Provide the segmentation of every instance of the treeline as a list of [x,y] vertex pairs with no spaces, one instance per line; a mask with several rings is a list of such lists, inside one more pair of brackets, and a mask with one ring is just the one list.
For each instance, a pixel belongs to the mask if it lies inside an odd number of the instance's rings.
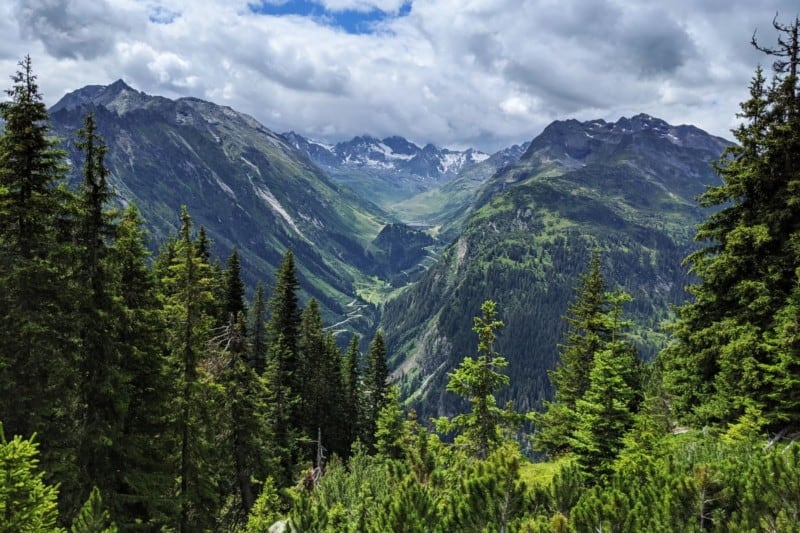
[[378,413],[385,403],[387,372],[385,347],[379,331],[365,356],[360,353],[361,340],[355,335],[344,353],[325,327],[316,300],[300,306],[293,254],[287,251],[267,298],[261,285],[248,306],[236,249],[224,265],[210,256],[210,243],[202,226],[196,233],[187,210],[180,214],[180,230],[165,243],[155,258],[149,257],[142,222],[135,206],[115,210],[104,159],[106,148],[89,113],[75,143],[83,154],[83,179],[76,191],[65,187],[64,154],[48,135],[48,118],[28,57],[23,60],[0,112],[5,123],[0,142],[0,358],[0,459],[7,473],[0,482],[0,522],[2,531],[39,531],[66,524],[113,519],[120,531],[217,531],[241,528],[265,484],[280,491],[293,485],[308,469],[321,468],[329,455],[347,458],[356,439],[372,450]]

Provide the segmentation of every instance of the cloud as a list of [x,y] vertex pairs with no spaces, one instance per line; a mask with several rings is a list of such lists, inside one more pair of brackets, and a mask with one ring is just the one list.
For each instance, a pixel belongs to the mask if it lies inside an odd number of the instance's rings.
[[14,16],[18,23],[20,33],[24,38],[41,40],[48,52],[56,58],[77,58],[92,59],[108,53],[118,33],[131,31],[132,27],[125,21],[124,14],[104,0],[28,0],[17,3]]
[[[13,37],[0,41],[0,69],[12,75],[21,56],[30,51],[46,98],[52,104],[66,92],[87,84],[108,83],[121,77],[142,91],[171,97],[193,96],[223,103],[250,114],[276,131],[294,130],[325,140],[337,140],[357,134],[404,135],[419,143],[458,147],[473,145],[488,150],[531,139],[553,119],[614,119],[644,111],[674,123],[693,123],[716,134],[727,135],[757,63],[770,66],[770,60],[752,49],[748,42],[755,28],[766,45],[775,42],[771,22],[775,12],[796,13],[795,0],[775,0],[775,6],[747,0],[676,1],[655,5],[647,0],[416,0],[314,0],[324,16],[254,12],[247,0],[21,0],[0,4],[0,31]],[[391,16],[370,19],[368,33],[350,32],[326,17],[352,12],[371,13],[377,9]]]

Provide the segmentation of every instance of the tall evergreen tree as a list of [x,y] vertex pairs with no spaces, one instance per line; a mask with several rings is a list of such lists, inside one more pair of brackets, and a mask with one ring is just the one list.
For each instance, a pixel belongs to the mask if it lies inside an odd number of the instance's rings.
[[165,323],[156,288],[154,273],[148,265],[149,260],[145,242],[146,236],[138,209],[132,205],[126,209],[118,226],[117,237],[111,252],[123,316],[118,328],[121,365],[129,400],[123,423],[123,434],[115,449],[121,462],[119,496],[110,509],[122,530],[149,530],[176,522],[177,512],[174,499],[171,495],[176,472],[168,466],[172,464],[175,445],[174,425],[170,423],[170,415],[177,392],[165,358]]
[[233,490],[238,496],[241,512],[235,522],[242,523],[252,508],[258,495],[258,488],[254,481],[266,479],[273,453],[270,447],[270,429],[266,415],[266,404],[268,397],[264,382],[251,365],[251,348],[248,344],[245,318],[246,308],[244,297],[244,284],[241,278],[239,257],[235,248],[228,260],[227,268],[224,273],[226,298],[223,305],[229,321],[218,343],[230,358],[229,365],[222,377],[226,390],[226,410],[229,415],[230,431],[230,447],[235,483]]
[[11,100],[0,104],[0,115],[5,123],[0,139],[0,391],[0,417],[10,435],[30,436],[37,431],[41,438],[41,455],[43,468],[53,480],[62,483],[62,507],[72,513],[80,504],[79,500],[66,501],[74,491],[78,475],[74,469],[78,430],[74,422],[77,418],[77,343],[74,322],[69,316],[73,300],[71,277],[74,271],[65,242],[69,241],[71,230],[66,210],[70,197],[58,184],[64,176],[63,154],[48,135],[48,115],[33,72],[30,56],[20,61],[20,70],[12,77],[13,85],[7,93]]
[[546,449],[551,455],[565,452],[570,446],[570,434],[576,423],[576,403],[588,390],[595,354],[605,346],[609,336],[608,326],[605,314],[608,308],[606,285],[602,272],[602,257],[598,251],[593,251],[587,273],[581,276],[576,292],[576,298],[570,305],[564,319],[569,327],[565,344],[560,346],[561,358],[557,367],[548,374],[555,392],[554,402],[545,402],[543,412],[533,415],[536,428],[534,443],[538,449]]
[[[322,444],[329,452],[342,456],[349,451],[346,441],[346,426],[354,421],[343,420],[344,387],[342,372],[342,355],[332,335],[324,331],[319,304],[312,298],[302,313],[299,340],[300,378],[300,408],[298,420],[302,422],[301,428],[306,439],[310,441],[316,441],[321,433]],[[315,446],[308,446],[306,456],[313,459],[316,453]]]
[[210,267],[197,252],[191,233],[191,218],[184,206],[181,217],[182,223],[168,277],[162,281],[166,290],[164,314],[168,329],[167,345],[177,382],[177,394],[174,413],[178,442],[177,472],[180,513],[177,531],[182,532],[201,530],[213,527],[219,504],[218,480],[214,467],[212,443],[209,439],[208,408],[208,378],[200,363],[206,358],[213,318],[207,312],[209,303],[212,299]]
[[292,251],[288,249],[278,270],[268,307],[270,314],[267,330],[269,338],[269,346],[267,354],[267,368],[265,372],[270,388],[275,395],[275,411],[273,418],[276,445],[280,453],[281,475],[275,477],[279,484],[285,485],[292,481],[292,473],[298,449],[296,440],[302,433],[303,423],[299,416],[301,406],[299,395],[301,378],[298,341],[299,337],[301,312],[297,294],[299,287],[295,269],[294,259]]
[[38,445],[32,440],[26,440],[17,435],[8,442],[0,423],[0,488],[0,531],[30,533],[43,531],[64,532],[55,525],[58,517],[57,499],[58,489],[45,483],[44,474],[38,467]]
[[104,163],[106,148],[97,131],[93,116],[90,112],[78,134],[77,148],[84,153],[83,178],[77,198],[76,250],[77,276],[79,292],[78,319],[80,339],[80,392],[82,423],[78,462],[83,474],[82,483],[84,487],[96,486],[114,506],[116,502],[116,493],[120,486],[119,474],[122,470],[117,447],[122,446],[123,423],[129,399],[125,382],[126,378],[122,373],[118,338],[122,317],[109,263],[110,252],[116,233],[114,214],[108,207],[112,194],[107,181],[109,172]]
[[260,282],[256,289],[252,306],[250,310],[248,330],[250,345],[250,354],[248,362],[258,375],[263,375],[266,364],[267,346],[266,317],[266,303],[264,297],[264,289]]
[[342,417],[346,421],[347,443],[347,449],[357,440],[360,430],[359,425],[362,418],[361,412],[362,398],[362,387],[359,370],[360,356],[360,337],[354,333],[342,359],[342,368],[341,368],[344,397],[342,408]]
[[240,314],[246,316],[247,312],[245,298],[245,290],[244,283],[241,277],[241,266],[238,252],[235,247],[228,260],[227,268],[224,273],[225,283],[225,310],[229,321],[232,316],[235,320]]
[[754,40],[756,47],[777,58],[773,66],[772,81],[768,84],[761,70],[757,70],[750,87],[750,98],[741,105],[744,123],[733,132],[738,144],[731,146],[716,166],[724,184],[710,188],[699,198],[702,206],[720,208],[698,227],[697,240],[706,244],[685,261],[701,282],[690,289],[695,300],[680,309],[674,331],[676,342],[661,355],[665,372],[665,384],[675,410],[683,418],[702,423],[733,422],[748,409],[761,411],[770,425],[781,424],[773,414],[782,410],[768,375],[776,363],[766,340],[777,316],[793,290],[800,253],[800,186],[800,107],[797,71],[800,54],[798,47],[798,18],[790,26],[774,23],[779,33],[779,44],[775,50],[762,47]]
[[382,332],[378,329],[370,345],[366,360],[366,364],[363,375],[362,394],[362,420],[360,421],[361,441],[372,449],[375,441],[375,432],[377,428],[377,421],[381,410],[385,405],[388,382],[388,369],[386,348]]
[[278,361],[279,371],[288,379],[287,385],[292,387],[292,372],[297,366],[296,356],[297,358],[301,310],[297,294],[299,287],[292,250],[287,250],[276,274],[276,278],[269,304],[270,316],[268,330],[272,340],[279,336],[283,336],[283,342],[291,354],[292,358],[286,361]]

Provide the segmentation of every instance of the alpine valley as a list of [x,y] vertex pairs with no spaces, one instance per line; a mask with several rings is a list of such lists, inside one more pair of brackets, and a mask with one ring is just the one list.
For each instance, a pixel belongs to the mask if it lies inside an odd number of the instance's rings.
[[507,332],[501,331],[495,348],[508,359],[512,386],[506,395],[520,411],[530,409],[552,393],[546,372],[555,366],[564,333],[562,317],[594,249],[602,253],[604,274],[611,289],[620,285],[634,297],[626,311],[635,321],[635,339],[641,358],[649,359],[666,343],[661,322],[669,318],[671,306],[684,302],[688,273],[680,264],[691,250],[695,226],[705,216],[694,199],[718,179],[711,165],[729,143],[691,126],[674,126],[644,114],[613,122],[556,121],[529,142],[489,154],[472,149],[459,151],[415,144],[399,136],[379,140],[366,135],[335,144],[316,142],[295,133],[276,134],[250,117],[229,108],[192,98],[171,99],[147,95],[119,81],[107,86],[87,86],[65,96],[50,111],[53,130],[65,143],[73,169],[82,161],[73,140],[87,112],[93,111],[99,132],[108,146],[106,161],[120,204],[136,203],[146,223],[154,250],[176,231],[182,204],[212,239],[214,256],[226,257],[235,246],[241,256],[245,281],[252,289],[258,281],[269,286],[286,249],[294,251],[304,300],[313,297],[321,304],[326,322],[338,331],[356,331],[368,339],[379,326],[385,333],[393,376],[404,394],[423,416],[452,413],[458,405],[455,395],[445,392],[447,376],[465,356],[474,353],[475,336],[469,329],[484,300],[495,300]]

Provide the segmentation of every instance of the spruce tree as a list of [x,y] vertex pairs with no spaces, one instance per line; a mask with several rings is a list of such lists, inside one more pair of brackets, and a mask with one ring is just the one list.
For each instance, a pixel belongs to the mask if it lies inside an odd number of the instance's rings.
[[248,331],[250,347],[250,354],[248,363],[255,371],[259,376],[263,374],[266,366],[267,345],[266,318],[266,303],[264,297],[264,290],[263,285],[258,284],[250,311],[249,318]]
[[288,249],[276,274],[275,282],[268,306],[270,317],[267,327],[269,341],[265,374],[271,390],[275,396],[274,412],[272,418],[276,444],[280,459],[280,468],[281,474],[276,476],[276,481],[283,486],[292,482],[293,470],[298,451],[298,439],[305,424],[300,418],[301,402],[299,396],[301,381],[300,359],[298,342],[300,329],[301,310],[297,294],[299,288],[292,251]]
[[270,430],[266,416],[267,391],[264,383],[251,364],[251,348],[248,344],[245,318],[246,308],[244,297],[244,286],[241,276],[238,252],[234,249],[229,259],[224,275],[225,283],[224,292],[226,296],[224,308],[228,318],[228,323],[218,341],[219,345],[230,359],[222,380],[226,389],[226,410],[229,416],[230,430],[230,444],[228,448],[231,452],[235,483],[233,490],[238,496],[241,511],[239,523],[249,514],[258,495],[258,489],[254,481],[266,478],[273,452],[270,447]]
[[360,356],[360,337],[354,333],[342,359],[342,368],[341,368],[344,397],[342,408],[342,416],[346,423],[347,439],[347,446],[348,450],[358,437],[360,429],[359,425],[362,418],[361,410],[362,402],[362,387],[359,370]]
[[616,458],[622,447],[623,437],[633,424],[633,412],[630,406],[636,402],[637,391],[630,385],[632,378],[631,373],[636,369],[636,358],[624,342],[613,342],[595,354],[595,361],[590,374],[590,386],[585,395],[576,402],[577,425],[570,440],[573,449],[584,469],[592,474],[609,475],[611,461]]
[[99,489],[95,486],[91,491],[87,500],[72,522],[70,533],[117,533],[118,530],[104,506],[102,497]]
[[120,486],[119,473],[123,471],[117,448],[123,445],[123,423],[129,400],[124,376],[121,371],[119,332],[123,318],[109,262],[111,247],[116,236],[116,225],[113,212],[108,207],[112,194],[107,181],[109,174],[104,162],[106,147],[98,134],[93,115],[89,113],[78,133],[77,148],[84,153],[83,178],[76,201],[76,255],[78,291],[78,319],[80,339],[80,372],[81,426],[78,462],[82,472],[84,487],[96,486],[112,505],[116,505],[116,493]]
[[587,273],[581,276],[576,292],[576,298],[570,305],[564,319],[569,327],[565,344],[560,347],[560,361],[556,368],[548,373],[556,395],[553,401],[544,403],[544,412],[533,416],[536,429],[534,444],[539,449],[546,450],[552,455],[562,453],[569,449],[569,436],[576,423],[576,402],[583,397],[589,387],[589,378],[593,365],[595,354],[604,347],[609,337],[608,325],[605,315],[608,308],[608,296],[606,292],[606,285],[601,269],[602,263],[599,251],[593,251]]
[[0,114],[5,124],[0,137],[0,391],[0,418],[9,434],[28,437],[37,432],[41,437],[41,463],[51,480],[62,483],[62,509],[71,514],[81,502],[70,497],[76,492],[77,474],[74,468],[79,431],[75,424],[78,403],[76,385],[79,381],[77,359],[77,334],[72,314],[75,297],[72,277],[74,270],[68,245],[72,231],[67,209],[71,196],[57,186],[64,176],[63,154],[49,136],[47,111],[37,84],[29,56],[20,61],[20,70],[12,77],[13,85],[7,93],[11,100],[0,104]]
[[376,426],[378,417],[381,410],[385,406],[386,393],[388,385],[388,370],[386,350],[382,332],[378,329],[371,343],[367,354],[363,380],[362,397],[362,420],[360,421],[361,441],[371,449],[374,447]]
[[297,355],[300,320],[301,311],[297,294],[299,285],[295,268],[294,257],[291,250],[287,250],[276,274],[276,278],[269,304],[270,316],[268,331],[273,341],[279,336],[283,336],[283,343],[291,353],[292,359],[285,361],[279,361],[279,372],[289,379],[286,384],[291,387],[292,372],[297,365],[296,359]]
[[800,188],[800,159],[800,96],[797,73],[800,51],[798,47],[798,18],[790,26],[774,23],[779,35],[778,48],[768,49],[753,41],[757,48],[776,57],[769,84],[759,67],[750,86],[750,98],[741,105],[743,123],[733,132],[738,144],[730,146],[717,165],[723,184],[709,188],[700,198],[701,206],[718,208],[699,226],[696,239],[704,245],[685,260],[700,281],[691,290],[695,300],[680,309],[674,331],[675,343],[661,355],[665,373],[665,385],[676,413],[682,418],[704,424],[733,422],[748,409],[761,411],[770,426],[779,426],[786,414],[769,375],[776,362],[767,340],[777,315],[793,291],[800,238]]
[[479,459],[486,459],[491,452],[499,446],[502,441],[501,429],[512,422],[510,415],[496,404],[495,394],[509,383],[509,378],[500,372],[507,366],[507,361],[493,349],[497,330],[503,326],[502,321],[498,320],[495,301],[486,300],[481,307],[482,315],[475,318],[473,330],[479,337],[477,358],[466,357],[457,369],[449,374],[447,390],[455,393],[471,403],[470,413],[460,414],[450,419],[443,418],[437,419],[437,428],[446,432],[456,431],[458,434],[455,441],[456,445],[465,449]]
[[168,328],[167,345],[172,367],[176,374],[177,394],[174,403],[174,416],[178,442],[177,473],[180,514],[178,521],[178,532],[202,530],[213,526],[219,504],[218,479],[215,468],[208,416],[209,376],[201,364],[209,355],[207,351],[214,318],[208,314],[209,303],[212,299],[210,267],[197,252],[191,233],[191,218],[184,206],[181,216],[182,224],[167,278],[162,281],[166,291],[164,317]]
[[[315,441],[321,432],[324,447],[330,452],[341,456],[349,452],[349,447],[344,443],[347,439],[346,425],[353,422],[342,419],[344,403],[344,385],[341,371],[342,365],[342,354],[331,333],[324,332],[319,304],[312,298],[302,313],[299,339],[300,371],[301,380],[299,420],[303,423],[301,428],[307,440]],[[315,446],[308,446],[306,457],[313,458],[316,453]]]
[[177,391],[165,357],[166,326],[158,297],[154,274],[149,265],[149,254],[145,246],[146,234],[137,208],[132,204],[124,212],[117,230],[117,237],[111,253],[123,316],[118,327],[118,343],[120,351],[121,370],[125,378],[125,393],[129,399],[123,422],[122,436],[115,448],[120,463],[118,497],[110,509],[120,527],[125,530],[145,530],[175,523],[177,511],[172,493],[175,473],[169,466],[173,463],[175,440],[174,425],[169,421]]
[[17,436],[8,441],[0,423],[0,531],[11,532],[31,533],[44,531],[63,532],[56,524],[58,516],[57,499],[58,489],[45,483],[43,471],[39,468],[38,445],[33,439],[27,440]]

